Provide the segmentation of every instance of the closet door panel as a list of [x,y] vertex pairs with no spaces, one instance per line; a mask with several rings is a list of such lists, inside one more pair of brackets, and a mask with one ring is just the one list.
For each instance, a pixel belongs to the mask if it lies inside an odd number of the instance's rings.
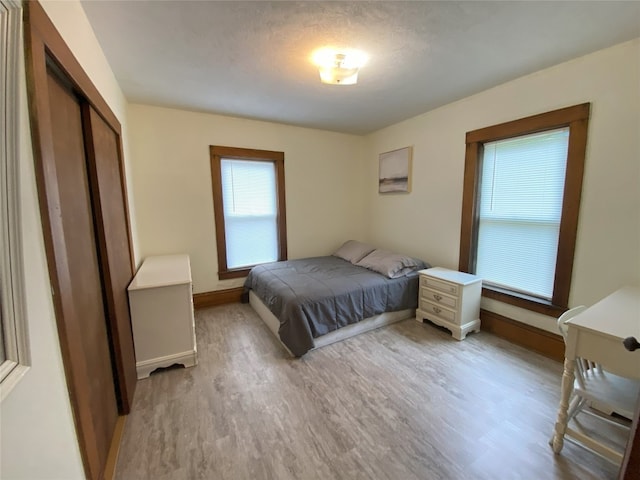
[[80,103],[73,93],[59,81],[55,73],[48,71],[47,80],[52,133],[53,155],[46,159],[54,164],[49,171],[55,171],[55,177],[47,180],[57,183],[58,202],[50,217],[58,281],[58,293],[64,321],[62,327],[67,336],[65,348],[69,360],[65,366],[75,372],[74,377],[80,381],[70,383],[71,397],[82,419],[80,430],[85,442],[92,478],[98,478],[102,474],[118,417],[118,412],[104,302],[100,266],[95,244],[94,222],[88,178]]
[[98,242],[106,289],[108,320],[112,335],[113,347],[116,351],[115,361],[117,392],[121,414],[129,414],[137,380],[134,348],[127,293],[127,288],[133,277],[133,268],[130,255],[128,222],[124,192],[124,178],[120,156],[120,138],[89,104],[83,104],[83,113],[85,132],[85,143],[89,157],[89,173],[93,196],[93,202],[97,223],[102,227],[98,229]]

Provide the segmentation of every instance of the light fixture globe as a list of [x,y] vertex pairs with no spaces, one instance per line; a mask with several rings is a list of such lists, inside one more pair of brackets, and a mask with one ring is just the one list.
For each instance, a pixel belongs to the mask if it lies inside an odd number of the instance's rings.
[[364,53],[354,50],[345,50],[339,51],[325,48],[315,52],[313,56],[313,61],[318,67],[322,83],[336,85],[352,85],[357,83],[359,68],[366,63],[367,57]]

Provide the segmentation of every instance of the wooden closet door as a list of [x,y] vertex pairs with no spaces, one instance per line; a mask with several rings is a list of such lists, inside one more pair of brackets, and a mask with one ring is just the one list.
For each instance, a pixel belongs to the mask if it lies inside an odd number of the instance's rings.
[[[60,297],[57,304],[64,322],[59,322],[61,343],[67,372],[75,381],[69,382],[70,396],[80,420],[76,425],[85,448],[85,465],[91,478],[102,478],[106,460],[118,417],[118,412],[103,295],[103,287],[94,231],[94,218],[89,187],[80,103],[73,93],[61,83],[56,74],[48,70],[47,79],[51,124],[53,155],[45,159],[45,174],[52,200],[49,204],[53,250],[59,283],[55,293]],[[57,187],[57,198],[53,195]]]
[[129,414],[137,380],[134,347],[128,301],[127,288],[133,277],[133,268],[129,247],[129,234],[123,183],[123,175],[118,136],[87,102],[82,105],[86,148],[90,160],[88,163],[94,210],[98,226],[97,233],[104,281],[107,286],[106,293],[108,320],[115,356],[116,389],[121,414]]

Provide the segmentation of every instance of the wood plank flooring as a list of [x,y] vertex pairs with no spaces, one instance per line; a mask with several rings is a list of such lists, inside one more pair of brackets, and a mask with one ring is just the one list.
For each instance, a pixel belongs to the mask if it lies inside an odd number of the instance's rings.
[[436,479],[616,479],[617,467],[569,441],[560,455],[554,455],[547,443],[553,430],[559,398],[562,365],[487,333],[471,334],[461,343],[433,325],[407,320],[313,351],[301,359],[291,359],[248,305],[233,304],[200,310],[195,314],[199,365],[193,368],[161,371],[139,382],[133,407],[126,424],[115,476],[117,480],[219,479],[242,480],[387,479],[391,480]]

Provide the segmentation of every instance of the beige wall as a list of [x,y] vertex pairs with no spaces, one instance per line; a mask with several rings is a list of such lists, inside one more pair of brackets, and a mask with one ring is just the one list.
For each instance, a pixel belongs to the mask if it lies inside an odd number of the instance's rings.
[[288,250],[290,258],[328,254],[349,238],[363,238],[365,225],[362,213],[364,206],[362,177],[364,137],[229,117],[142,105],[129,105],[129,116],[133,187],[135,192],[140,256],[176,253],[190,254],[194,292],[206,292],[242,285],[243,279],[218,281],[209,151],[209,145],[218,145],[284,151]]
[[[20,141],[19,145],[22,233],[22,244],[25,274],[26,312],[31,353],[31,368],[14,389],[3,401],[0,410],[0,479],[85,479],[77,441],[63,368],[55,321],[38,206],[26,98],[26,84],[23,64],[20,68]],[[124,130],[126,125],[126,103],[91,29],[79,1],[65,2],[44,2],[43,6],[73,52],[120,120]]]
[[[242,280],[218,281],[208,147],[213,144],[285,151],[289,258],[326,254],[348,238],[362,238],[375,244],[420,257],[435,265],[457,268],[458,263],[465,133],[471,130],[583,102],[592,102],[592,109],[582,203],[570,305],[592,304],[623,284],[640,281],[640,147],[637,133],[640,127],[639,39],[553,67],[502,85],[381,130],[365,137],[360,137],[257,121],[141,105],[129,105],[129,120],[131,129],[132,181],[135,193],[140,256],[184,252],[191,254],[195,293],[242,285]],[[378,195],[377,190],[378,153],[413,145],[413,191],[408,195]],[[552,319],[485,299],[483,307],[550,331],[556,331]]]
[[[368,237],[372,242],[386,244],[421,257],[435,265],[457,269],[459,254],[460,223],[466,132],[472,130],[567,106],[588,102],[592,105],[579,227],[570,300],[570,306],[594,303],[622,285],[640,281],[640,38],[533,74],[499,86],[373,133],[367,137],[367,179],[365,197],[367,201]],[[379,153],[413,144],[413,192],[408,195],[378,195],[376,184]],[[484,307],[530,324],[555,331],[553,319],[486,300]]]

